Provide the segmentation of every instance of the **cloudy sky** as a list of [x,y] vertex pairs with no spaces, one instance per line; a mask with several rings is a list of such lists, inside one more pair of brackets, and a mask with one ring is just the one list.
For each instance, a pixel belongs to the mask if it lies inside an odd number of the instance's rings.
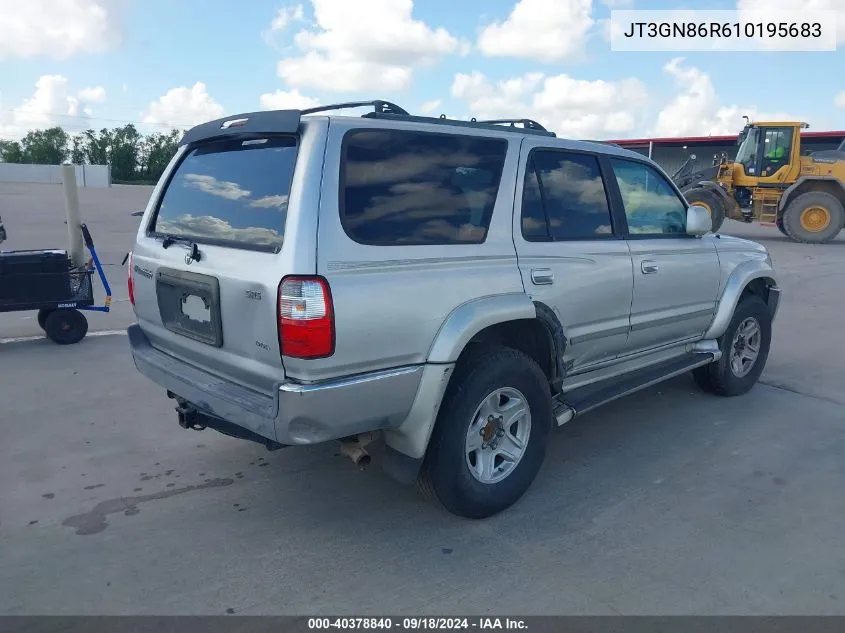
[[269,108],[299,107],[357,99],[387,98],[412,111],[461,117],[530,116],[552,127],[559,135],[598,139],[732,133],[742,127],[742,116],[801,118],[817,130],[845,128],[845,0],[708,0],[707,9],[802,8],[837,9],[838,52],[738,53],[612,52],[608,41],[610,8],[659,9],[701,7],[690,0],[462,0],[295,0],[288,4],[272,0],[0,0],[0,138],[19,138],[28,129],[59,124],[71,131],[133,123],[145,132],[187,126],[224,115]]

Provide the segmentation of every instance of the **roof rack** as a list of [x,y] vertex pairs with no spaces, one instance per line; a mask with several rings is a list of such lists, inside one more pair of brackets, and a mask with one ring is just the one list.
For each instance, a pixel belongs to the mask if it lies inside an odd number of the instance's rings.
[[512,119],[478,120],[474,118],[468,121],[464,120],[449,119],[442,113],[438,118],[412,115],[408,111],[392,102],[381,100],[373,100],[332,104],[305,109],[272,110],[246,113],[225,117],[197,125],[186,132],[180,141],[180,145],[188,145],[203,141],[236,137],[245,138],[271,133],[294,134],[300,126],[300,116],[336,110],[366,107],[373,107],[372,111],[360,116],[367,118],[380,118],[422,123],[427,123],[493,130],[501,130],[501,125],[506,124],[513,129],[520,123],[522,133],[556,137],[555,133],[548,130],[539,123],[528,118]]
[[392,114],[406,116],[411,116],[408,112],[399,106],[391,102],[380,100],[374,100],[372,101],[348,102],[315,107],[301,110],[299,114],[305,115],[334,110],[373,106],[375,114]]
[[479,121],[472,117],[471,122],[485,124],[509,124],[510,127],[515,127],[516,123],[521,123],[524,129],[537,130],[535,131],[549,132],[546,128],[539,123],[531,119],[524,118],[520,119],[506,119],[484,120]]

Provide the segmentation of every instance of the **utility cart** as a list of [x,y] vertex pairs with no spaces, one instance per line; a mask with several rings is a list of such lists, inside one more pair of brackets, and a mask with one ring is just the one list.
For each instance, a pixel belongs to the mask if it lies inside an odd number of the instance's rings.
[[[90,253],[90,259],[83,265],[75,268],[66,250],[34,250],[0,251],[0,312],[27,311],[38,311],[38,324],[52,341],[62,345],[75,344],[82,340],[88,332],[88,322],[82,311],[110,312],[111,290],[96,252],[91,235],[86,225],[80,226],[85,245]],[[93,275],[97,271],[106,295],[103,306],[94,305]]]

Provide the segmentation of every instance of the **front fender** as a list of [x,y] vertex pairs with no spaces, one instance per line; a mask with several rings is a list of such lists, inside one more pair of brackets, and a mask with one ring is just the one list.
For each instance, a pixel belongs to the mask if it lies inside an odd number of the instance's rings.
[[753,259],[743,262],[734,269],[727,281],[718,304],[715,316],[704,337],[706,339],[716,339],[724,334],[732,318],[740,298],[747,285],[756,279],[765,279],[769,287],[777,287],[777,276],[768,259],[764,260]]

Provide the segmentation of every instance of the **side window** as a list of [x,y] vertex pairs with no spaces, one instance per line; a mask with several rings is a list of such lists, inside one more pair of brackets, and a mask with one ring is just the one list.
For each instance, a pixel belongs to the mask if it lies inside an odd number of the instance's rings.
[[594,239],[611,236],[613,231],[608,200],[597,157],[592,155],[552,150],[534,150],[526,170],[522,204],[522,231],[524,239],[531,241]]
[[372,245],[477,244],[485,241],[495,204],[507,149],[507,140],[396,130],[356,130],[348,133],[344,141],[340,189],[340,211],[342,224],[349,237],[359,243]]
[[792,128],[771,128],[766,130],[764,140],[764,163],[762,167],[764,171],[767,169],[772,173],[788,163],[790,157],[792,136]]
[[622,198],[630,235],[649,235],[686,234],[686,204],[675,192],[663,176],[649,165],[628,160],[612,158],[611,162]]

